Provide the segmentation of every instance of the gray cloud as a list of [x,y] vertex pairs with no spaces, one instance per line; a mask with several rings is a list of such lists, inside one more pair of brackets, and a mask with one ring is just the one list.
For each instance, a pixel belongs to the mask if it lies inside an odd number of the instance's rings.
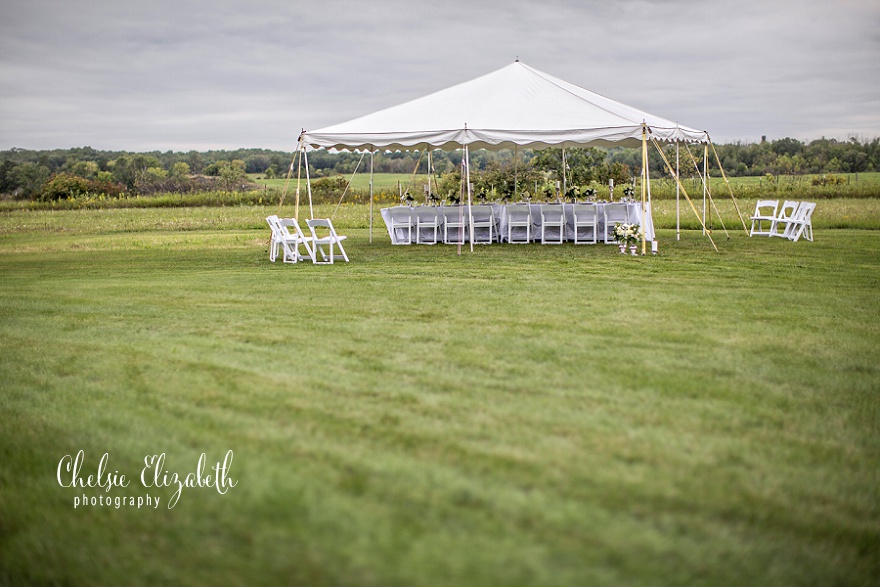
[[849,0],[837,3],[789,0],[703,1],[482,1],[449,0],[444,3],[385,1],[264,2],[86,1],[10,0],[0,6],[0,147],[50,148],[89,145],[97,148],[142,150],[259,147],[292,150],[300,128],[315,129],[400,103],[503,67],[517,57],[533,67],[647,111],[708,131],[717,142],[788,136],[807,138],[880,135],[880,82],[874,72],[880,52],[880,4],[872,0]]

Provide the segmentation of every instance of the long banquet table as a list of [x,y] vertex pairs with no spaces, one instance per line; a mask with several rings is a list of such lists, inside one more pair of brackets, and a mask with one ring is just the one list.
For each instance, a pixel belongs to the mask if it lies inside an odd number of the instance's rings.
[[[438,222],[438,242],[442,242],[443,234],[443,218],[442,209],[453,209],[461,211],[465,219],[467,219],[467,205],[461,206],[400,206],[380,209],[381,214],[389,234],[392,244],[406,244],[407,229],[398,227],[394,230],[391,229],[391,216],[393,210],[401,210],[409,208],[412,212],[412,243],[417,244],[415,211],[430,208],[436,210]],[[508,207],[515,206],[520,209],[527,205],[531,208],[532,222],[530,232],[530,241],[540,242],[542,221],[540,208],[546,204],[491,204],[495,220],[495,239],[505,243],[508,238]],[[645,223],[641,220],[642,204],[630,202],[627,206],[628,222],[642,225],[645,231],[647,240],[651,241],[654,237],[653,221],[650,207],[648,203]],[[574,241],[574,221],[571,204],[548,204],[563,207],[565,218],[563,237],[566,241]],[[606,230],[604,209],[607,203],[596,203],[598,218],[598,242],[602,242]],[[525,238],[525,227],[515,227],[513,231],[515,241]],[[468,242],[469,230],[465,229],[464,242]]]

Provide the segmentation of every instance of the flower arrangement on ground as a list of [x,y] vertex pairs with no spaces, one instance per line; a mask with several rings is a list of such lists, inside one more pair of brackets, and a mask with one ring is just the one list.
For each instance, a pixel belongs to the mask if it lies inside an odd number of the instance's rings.
[[629,245],[634,246],[642,240],[644,233],[640,225],[628,223],[616,223],[614,229],[613,235],[615,241],[622,245]]

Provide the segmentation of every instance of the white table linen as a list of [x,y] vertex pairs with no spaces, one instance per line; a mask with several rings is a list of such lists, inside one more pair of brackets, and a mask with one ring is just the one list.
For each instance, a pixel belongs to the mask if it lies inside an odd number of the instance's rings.
[[[647,240],[651,242],[654,238],[654,230],[650,204],[647,205],[647,213],[644,223],[641,219],[641,203],[627,203],[627,211],[630,223],[641,224],[645,231]],[[503,242],[507,241],[508,233],[508,223],[507,206],[526,206],[526,204],[492,204],[496,223],[496,233]],[[392,244],[404,244],[406,240],[406,230],[398,228],[392,232],[390,219],[392,208],[382,208],[380,212],[389,234]],[[541,234],[541,221],[540,206],[545,204],[536,204],[529,204],[532,216],[532,224],[530,232],[530,240],[540,242]],[[549,204],[563,207],[566,219],[564,231],[564,241],[574,241],[574,221],[572,211],[572,204]],[[443,220],[442,209],[448,209],[458,210],[467,221],[468,214],[467,205],[462,206],[426,207],[435,209],[438,216],[440,230],[442,234]],[[598,215],[598,242],[602,242],[605,229],[604,207],[606,203],[596,203]],[[520,234],[520,239],[525,237],[525,227],[514,227],[513,232]],[[468,242],[469,236],[469,230],[465,228],[464,242]],[[415,218],[413,224],[413,233],[415,233]]]

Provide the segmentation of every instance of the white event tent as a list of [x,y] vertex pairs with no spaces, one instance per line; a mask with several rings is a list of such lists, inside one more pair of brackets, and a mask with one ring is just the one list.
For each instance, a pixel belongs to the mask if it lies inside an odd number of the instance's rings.
[[[299,138],[298,149],[305,157],[307,150],[319,148],[368,151],[372,154],[375,150],[463,149],[466,163],[471,149],[499,149],[597,146],[604,147],[620,146],[643,147],[642,191],[643,212],[651,193],[645,194],[647,182],[647,141],[711,144],[708,133],[690,128],[628,106],[532,68],[518,60],[494,72],[411,101],[342,123],[311,131],[303,131]],[[472,201],[468,180],[468,202]],[[667,161],[670,173],[677,176]]]

